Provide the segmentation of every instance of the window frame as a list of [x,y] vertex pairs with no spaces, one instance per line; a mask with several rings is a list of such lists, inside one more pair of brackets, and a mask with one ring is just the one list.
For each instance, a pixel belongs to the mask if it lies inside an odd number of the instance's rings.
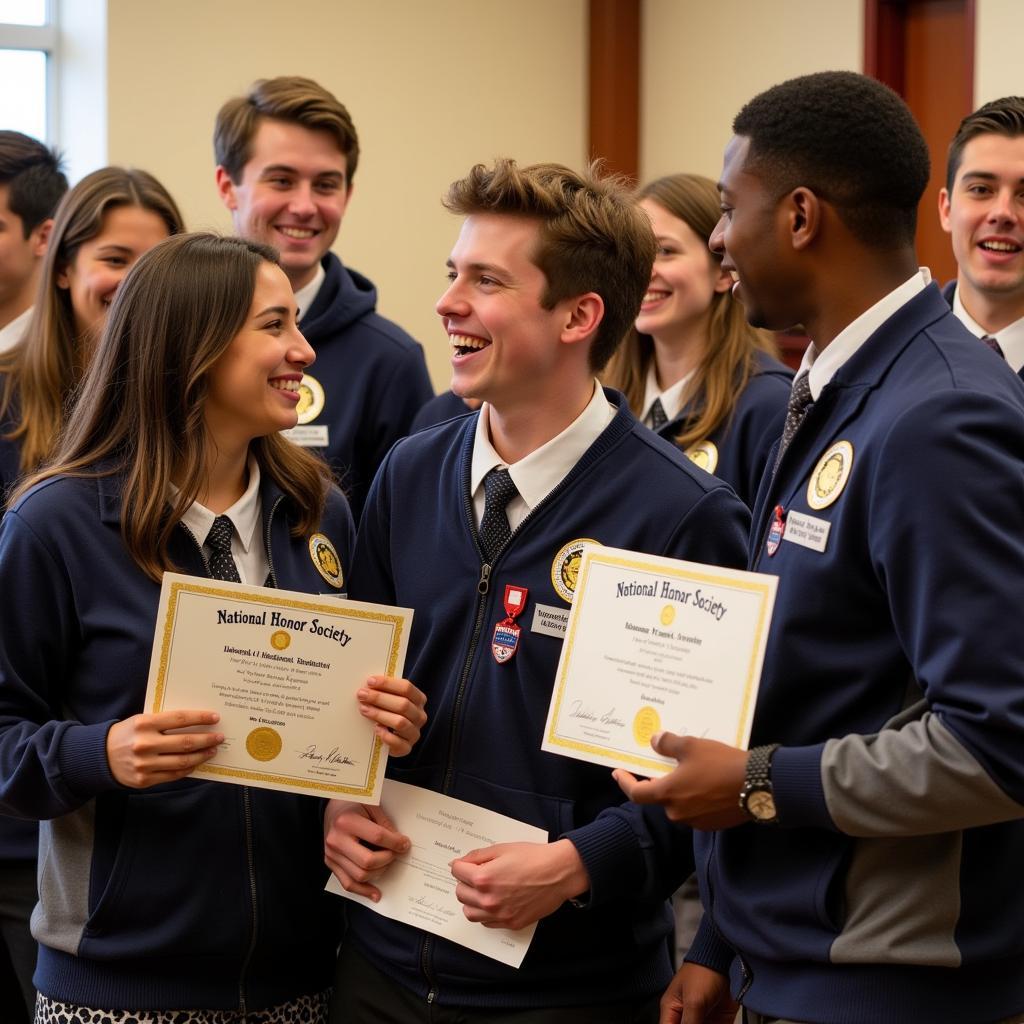
[[46,137],[43,141],[50,146],[56,145],[59,135],[59,112],[58,108],[59,86],[59,59],[60,35],[57,20],[57,6],[55,0],[46,0],[46,23],[42,25],[20,25],[0,22],[0,49],[40,51],[44,53],[46,69],[45,83]]

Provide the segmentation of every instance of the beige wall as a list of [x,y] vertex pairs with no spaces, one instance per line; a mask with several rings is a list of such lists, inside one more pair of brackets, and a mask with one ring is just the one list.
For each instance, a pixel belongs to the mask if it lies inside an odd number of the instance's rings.
[[335,248],[344,259],[377,282],[381,312],[400,323],[424,344],[436,388],[447,387],[447,346],[432,308],[444,285],[445,262],[459,222],[439,206],[439,196],[451,180],[464,174],[473,163],[508,154],[524,161],[555,160],[579,167],[585,156],[586,0],[460,0],[287,0],[108,0],[108,120],[110,163],[131,163],[154,172],[176,196],[191,228],[231,228],[214,190],[211,136],[215,112],[226,97],[240,93],[254,78],[303,73],[320,81],[350,107],[362,147],[353,200]]
[[1021,76],[1021,41],[1024,36],[1024,5],[1018,0],[976,0],[975,107],[1003,96],[1024,94],[1024,83]]
[[673,172],[696,172],[717,179],[721,166],[722,149],[729,138],[732,119],[745,102],[760,91],[787,78],[820,70],[861,70],[863,61],[863,0],[644,0],[644,24],[641,126],[641,177],[644,181]]

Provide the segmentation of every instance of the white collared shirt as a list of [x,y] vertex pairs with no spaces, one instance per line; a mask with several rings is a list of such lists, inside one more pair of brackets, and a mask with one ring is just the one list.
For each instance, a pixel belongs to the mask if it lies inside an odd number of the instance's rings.
[[615,417],[618,409],[608,402],[600,385],[595,381],[593,396],[584,411],[563,431],[516,463],[509,465],[502,460],[491,444],[489,430],[489,407],[486,402],[481,408],[477,424],[472,456],[470,485],[477,526],[483,516],[485,500],[483,478],[493,467],[508,468],[519,494],[508,503],[506,514],[511,527],[514,531],[530,513],[564,478]]
[[805,370],[809,370],[808,382],[813,400],[817,401],[823,389],[836,373],[859,349],[879,327],[930,283],[931,277],[929,268],[920,268],[916,274],[881,299],[844,328],[822,352],[817,351],[812,341],[805,351],[797,376]]
[[[257,586],[263,586],[268,576],[270,567],[264,539],[260,528],[262,506],[260,494],[260,468],[254,457],[250,455],[248,461],[249,482],[245,492],[225,513],[231,520],[234,528],[231,540],[231,551],[242,583]],[[203,548],[204,555],[208,558],[213,552],[204,542],[218,514],[195,501],[183,514],[181,521],[190,531]]]
[[318,262],[314,278],[306,285],[293,293],[299,312],[298,321],[301,325],[302,320],[314,302],[325,279],[326,274],[322,264]]
[[661,391],[658,386],[653,358],[648,369],[645,387],[645,394],[643,408],[644,412],[640,419],[646,426],[651,427],[651,407],[656,399],[660,399],[662,407],[668,420],[673,420],[682,409],[684,392],[693,375],[692,370],[666,390]]
[[994,338],[998,343],[1008,364],[1018,374],[1024,366],[1024,318],[1019,319],[994,333],[988,332],[972,318],[963,305],[960,296],[959,287],[954,291],[953,312],[969,331],[979,338],[987,335]]
[[9,350],[20,340],[27,328],[33,312],[34,307],[30,307],[0,329],[0,352]]

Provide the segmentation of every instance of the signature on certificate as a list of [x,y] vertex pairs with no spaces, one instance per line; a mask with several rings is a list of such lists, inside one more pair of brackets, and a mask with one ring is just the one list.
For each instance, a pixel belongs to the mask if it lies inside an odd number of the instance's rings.
[[355,761],[335,747],[326,753],[321,753],[315,744],[309,744],[305,750],[299,752],[299,757],[321,763],[347,765],[351,766],[355,764]]

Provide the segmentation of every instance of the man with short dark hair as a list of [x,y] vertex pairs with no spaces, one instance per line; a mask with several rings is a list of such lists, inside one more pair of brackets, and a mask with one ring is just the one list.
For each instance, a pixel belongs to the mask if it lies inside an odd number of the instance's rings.
[[332,94],[311,79],[289,76],[255,82],[246,95],[228,100],[217,115],[214,137],[217,188],[239,235],[277,247],[300,308],[300,328],[318,355],[314,375],[306,374],[300,389],[299,424],[288,435],[296,443],[317,449],[328,460],[357,518],[376,469],[393,442],[407,433],[415,412],[433,395],[421,347],[400,328],[376,313],[376,289],[367,278],[345,266],[331,250],[349,201],[359,154],[358,138],[348,110]]
[[19,132],[4,129],[0,134],[0,351],[11,348],[23,334],[30,316],[56,207],[68,186],[59,155],[38,141]]
[[[566,614],[575,592],[574,562],[589,538],[616,547],[734,566],[743,561],[748,514],[729,487],[695,467],[679,450],[638,423],[620,394],[602,389],[595,379],[635,318],[650,279],[656,244],[649,220],[621,184],[550,163],[525,167],[500,159],[493,168],[480,165],[450,187],[445,206],[465,219],[448,261],[449,286],[436,305],[452,354],[452,393],[484,403],[478,411],[432,426],[396,444],[381,466],[366,505],[349,583],[352,598],[416,608],[405,668],[428,694],[431,715],[420,742],[396,777],[543,828],[549,842],[487,845],[453,861],[451,868],[465,916],[483,927],[518,929],[539,921],[531,946],[519,970],[352,904],[336,982],[332,1019],[342,1024],[457,1022],[466,1024],[655,1024],[661,990],[671,974],[667,940],[673,924],[667,898],[693,867],[689,832],[672,827],[658,807],[644,811],[624,803],[607,769],[540,750],[563,637],[542,624]],[[382,808],[332,803],[327,812],[326,860],[345,889],[373,898],[377,878],[409,844],[388,819],[386,798]],[[506,619],[520,613],[521,628],[510,647]]]
[[1015,372],[1024,376],[1024,97],[1008,96],[989,102],[963,119],[949,149],[946,185],[940,192],[939,214],[943,229],[950,234],[958,268],[957,280],[943,291],[958,318],[973,333],[1001,355]]
[[914,254],[915,210],[929,176],[927,148],[908,108],[891,90],[862,75],[830,71],[785,82],[750,100],[735,119],[720,183],[722,216],[710,243],[733,273],[750,322],[777,330],[801,322],[812,340],[794,384],[784,432],[754,506],[749,568],[779,577],[749,753],[711,740],[662,734],[651,742],[680,764],[665,778],[648,782],[615,773],[632,799],[665,805],[670,817],[695,826],[697,867],[706,914],[696,940],[663,1002],[663,1022],[731,1022],[739,999],[748,1023],[853,1024],[982,1024],[1019,1019],[1024,1007],[1024,906],[1019,881],[1024,849],[1024,661],[1014,620],[1024,589],[1024,387],[958,322]]

